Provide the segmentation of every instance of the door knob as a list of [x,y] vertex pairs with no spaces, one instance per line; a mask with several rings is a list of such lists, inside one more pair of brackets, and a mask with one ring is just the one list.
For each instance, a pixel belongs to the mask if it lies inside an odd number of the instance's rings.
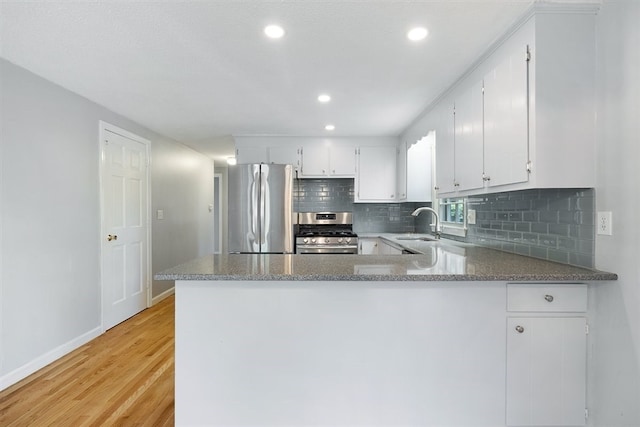
[[116,235],[112,235],[110,233],[107,237],[107,241],[117,240],[118,236]]

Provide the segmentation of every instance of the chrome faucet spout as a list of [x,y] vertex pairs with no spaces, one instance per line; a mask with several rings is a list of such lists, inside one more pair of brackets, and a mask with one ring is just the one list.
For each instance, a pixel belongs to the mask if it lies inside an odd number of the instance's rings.
[[434,234],[436,239],[440,239],[439,222],[439,216],[437,212],[433,208],[429,207],[419,207],[413,211],[411,215],[416,217],[422,212],[427,211],[432,213],[435,219],[435,225]]

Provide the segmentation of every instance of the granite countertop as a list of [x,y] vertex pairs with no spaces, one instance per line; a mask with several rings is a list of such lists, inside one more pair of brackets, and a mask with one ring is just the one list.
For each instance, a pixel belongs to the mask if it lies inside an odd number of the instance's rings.
[[396,244],[421,253],[397,255],[331,255],[235,254],[209,255],[166,270],[155,275],[156,280],[245,280],[306,281],[547,281],[602,281],[617,280],[616,274],[576,267],[446,240],[426,242],[409,240],[395,240],[399,235],[373,234],[364,237],[382,237]]

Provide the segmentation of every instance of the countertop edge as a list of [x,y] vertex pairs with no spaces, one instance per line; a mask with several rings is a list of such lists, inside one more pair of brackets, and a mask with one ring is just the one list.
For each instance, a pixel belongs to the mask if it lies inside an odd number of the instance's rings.
[[360,274],[346,275],[228,275],[202,274],[158,274],[154,276],[154,280],[183,281],[305,281],[374,281],[407,282],[477,281],[484,282],[494,281],[547,282],[603,281],[614,281],[618,279],[618,275],[611,273],[600,272],[592,274],[560,274],[556,275],[550,274],[477,275],[473,274],[452,275],[448,274],[436,275],[364,275]]

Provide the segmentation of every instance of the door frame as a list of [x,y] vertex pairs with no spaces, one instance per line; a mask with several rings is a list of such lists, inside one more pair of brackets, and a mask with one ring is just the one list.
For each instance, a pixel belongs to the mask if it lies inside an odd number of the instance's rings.
[[105,248],[104,239],[106,232],[104,210],[105,212],[104,187],[103,177],[104,171],[104,152],[106,136],[106,132],[108,131],[133,140],[144,145],[147,162],[145,172],[147,199],[147,205],[145,210],[146,222],[146,243],[147,247],[145,263],[146,261],[145,271],[146,269],[147,279],[145,284],[146,292],[146,307],[150,307],[152,301],[151,297],[152,283],[151,275],[152,271],[151,266],[151,245],[152,241],[151,230],[152,219],[151,208],[152,204],[151,199],[151,189],[150,170],[151,162],[150,153],[151,141],[141,137],[133,133],[105,121],[99,120],[99,154],[98,158],[99,166],[99,186],[100,208],[100,233],[99,237],[100,245],[100,310],[101,332],[105,333],[104,320],[104,306],[105,282],[104,265],[103,261]]

